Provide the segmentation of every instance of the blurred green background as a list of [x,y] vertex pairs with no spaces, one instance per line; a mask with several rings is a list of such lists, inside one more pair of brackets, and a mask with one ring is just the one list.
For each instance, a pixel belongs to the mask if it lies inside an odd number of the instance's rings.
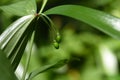
[[[82,22],[77,21],[71,18],[66,17],[62,16],[52,15],[53,16],[49,16],[57,26],[57,28],[60,32],[62,36],[62,40],[60,44],[60,48],[57,50],[54,48],[51,42],[51,30],[43,23],[38,25],[40,26],[37,32],[40,35],[36,35],[35,40],[32,57],[31,60],[28,74],[36,69],[40,68],[45,65],[48,64],[53,63],[57,60],[59,59],[70,58],[70,59],[69,63],[58,69],[51,70],[41,74],[34,78],[33,80],[120,80],[120,41],[111,37],[96,29]],[[96,9],[118,17],[120,17],[120,0],[48,0],[48,2],[45,8],[45,10],[46,10],[55,6],[66,4],[71,4],[80,5]],[[0,11],[0,35],[7,27],[7,26],[20,17],[20,16],[9,15],[5,13],[2,11]],[[26,57],[29,53],[29,42],[28,44],[20,64],[16,72],[16,73],[20,78],[24,67],[26,61]],[[0,6],[5,5],[11,4],[12,3],[20,1],[18,0],[0,0]],[[40,8],[41,4],[41,0],[37,0],[38,8]],[[88,14],[90,13],[85,13]]]

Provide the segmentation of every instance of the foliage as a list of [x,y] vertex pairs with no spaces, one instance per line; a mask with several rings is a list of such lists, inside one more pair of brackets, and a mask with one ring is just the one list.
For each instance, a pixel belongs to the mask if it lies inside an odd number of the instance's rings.
[[[17,18],[16,16],[21,17],[15,21],[4,31],[1,29],[6,26],[0,26],[1,31],[0,40],[0,48],[3,52],[0,53],[0,59],[1,63],[7,63],[4,65],[0,64],[0,70],[6,70],[4,76],[0,73],[1,78],[0,79],[5,78],[4,80],[8,80],[8,78],[12,80],[17,80],[13,72],[18,71],[19,63],[25,66],[23,72],[20,72],[17,76],[18,76],[22,73],[20,77],[21,80],[26,80],[24,79],[31,80],[32,78],[35,80],[92,80],[96,80],[97,77],[100,80],[120,80],[119,71],[119,66],[118,64],[120,60],[119,50],[119,46],[120,42],[112,38],[120,39],[120,32],[119,34],[120,19],[107,13],[101,11],[96,9],[102,8],[104,10],[109,11],[111,7],[106,7],[107,4],[112,5],[112,0],[101,0],[100,3],[94,0],[80,1],[76,0],[76,3],[67,0],[62,2],[64,3],[62,4],[71,3],[74,5],[63,5],[57,6],[60,2],[56,0],[51,1],[43,0],[41,3],[41,0],[23,0],[18,2],[15,0],[16,2],[12,4],[0,6],[0,9],[4,12],[1,12],[2,15],[5,14],[9,16],[7,22],[1,22],[0,24],[10,23],[10,19],[14,17]],[[54,6],[52,2],[57,3],[56,7],[51,8],[50,6]],[[91,2],[91,3],[87,5],[84,3],[88,3]],[[4,20],[5,15],[1,20]],[[51,46],[51,42],[52,43],[54,47]],[[2,54],[6,54],[6,57],[3,55]],[[41,73],[42,75],[36,76]],[[79,5],[78,2],[82,2]],[[8,67],[2,67],[7,65]],[[9,71],[9,65],[11,67]],[[95,9],[89,7],[94,7]],[[113,52],[115,50],[116,54]],[[45,4],[48,2],[48,5]],[[41,7],[38,5],[41,4]],[[106,35],[112,36],[110,37]],[[62,67],[59,69],[57,68]]]
[[5,56],[3,52],[0,50],[0,79],[5,80],[16,80],[17,79],[16,76],[15,76],[9,61]]

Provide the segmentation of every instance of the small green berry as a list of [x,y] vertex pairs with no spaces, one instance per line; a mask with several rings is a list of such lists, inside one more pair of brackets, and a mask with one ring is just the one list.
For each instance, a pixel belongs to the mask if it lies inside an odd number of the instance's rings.
[[53,44],[56,49],[59,49],[59,43],[55,41],[54,42]]
[[57,33],[56,40],[56,42],[60,43],[61,41],[61,37],[59,33]]

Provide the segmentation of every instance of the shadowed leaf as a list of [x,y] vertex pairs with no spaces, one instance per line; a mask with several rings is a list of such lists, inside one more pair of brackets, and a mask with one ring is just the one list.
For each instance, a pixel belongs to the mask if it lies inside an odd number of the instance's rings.
[[42,67],[41,68],[34,71],[30,73],[30,74],[27,80],[30,80],[39,74],[51,69],[56,68],[58,68],[64,65],[68,62],[68,59],[62,59],[64,60],[59,60],[52,64],[46,65]]
[[0,51],[0,80],[18,80],[15,75],[12,69],[9,61],[1,50]]

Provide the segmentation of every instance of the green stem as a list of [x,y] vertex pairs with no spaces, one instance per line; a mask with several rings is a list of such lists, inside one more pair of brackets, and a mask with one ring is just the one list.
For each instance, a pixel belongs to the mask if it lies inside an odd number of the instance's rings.
[[50,28],[51,30],[51,26],[47,20],[42,16],[41,17],[43,20]]
[[[52,33],[51,37],[52,37],[53,41],[54,39],[56,35],[55,36],[56,32],[55,29],[52,28],[50,23],[48,22],[44,16],[41,16],[41,17],[46,24],[48,25],[49,29]],[[54,32],[52,32],[52,31],[53,31]]]
[[47,0],[43,0],[43,3],[41,8],[39,14],[41,14],[47,2]]
[[35,32],[33,32],[32,35],[30,43],[30,50],[26,63],[25,69],[23,73],[22,80],[25,80],[26,75],[29,65],[31,56],[33,45],[34,38],[35,34]]
[[40,15],[44,16],[50,23],[51,26],[55,33],[58,33],[58,30],[56,29],[54,24],[52,20],[46,15],[42,13]]
[[[42,13],[41,14],[40,13],[41,17],[45,23],[49,26],[51,31],[53,30],[52,37],[54,42],[55,37],[59,34],[59,33],[51,19],[46,15]],[[46,19],[47,19],[47,20],[46,21]]]

